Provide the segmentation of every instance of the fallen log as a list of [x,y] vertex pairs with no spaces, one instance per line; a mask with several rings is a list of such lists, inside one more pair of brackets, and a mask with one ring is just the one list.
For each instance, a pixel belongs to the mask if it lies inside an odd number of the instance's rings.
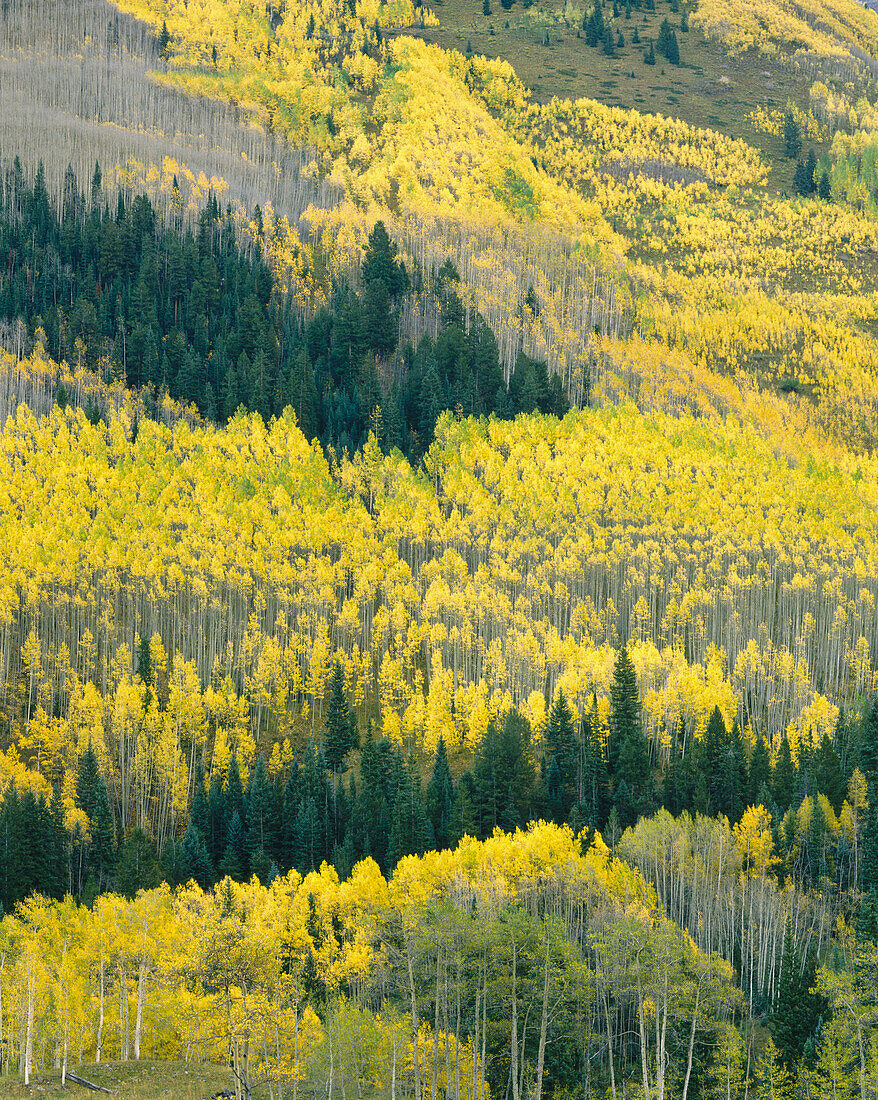
[[91,1082],[67,1070],[66,1079],[94,1091],[100,1091],[114,1095],[115,1091],[100,1085]]

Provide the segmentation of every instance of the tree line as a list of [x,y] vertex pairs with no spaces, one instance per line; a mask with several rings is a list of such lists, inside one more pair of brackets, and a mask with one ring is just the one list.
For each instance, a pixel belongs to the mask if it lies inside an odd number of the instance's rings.
[[[245,784],[234,748],[224,766],[195,767],[188,813],[157,851],[156,837],[140,826],[122,828],[91,744],[79,758],[75,783],[77,807],[84,815],[67,830],[59,785],[51,801],[10,784],[0,805],[0,901],[8,911],[33,891],[60,898],[69,893],[85,899],[114,888],[132,897],[140,889],[195,880],[206,890],[225,876],[243,882],[255,873],[265,884],[293,868],[303,875],[330,861],[344,877],[362,858],[372,858],[387,876],[404,856],[454,848],[466,835],[485,840],[497,829],[511,832],[539,819],[572,826],[574,832],[601,833],[613,843],[655,811],[722,819],[736,827],[751,807],[759,807],[771,822],[770,842],[778,858],[777,875],[803,889],[827,889],[839,907],[858,889],[878,888],[878,815],[866,808],[878,774],[878,700],[861,717],[840,722],[835,737],[799,745],[796,762],[785,734],[774,757],[761,736],[748,754],[737,722],[728,728],[716,707],[701,740],[682,739],[683,727],[672,733],[674,744],[666,764],[658,766],[642,727],[637,679],[626,647],[619,649],[615,665],[606,738],[596,696],[577,724],[562,691],[558,691],[539,740],[526,717],[514,708],[490,723],[468,766],[454,779],[445,740],[440,738],[424,785],[428,757],[375,737],[370,719],[362,736],[339,662],[333,667],[321,735],[296,753],[285,743],[284,755],[257,756]],[[138,674],[141,685],[152,691],[148,649],[143,649]]]
[[[0,245],[11,260],[0,278],[0,319],[26,322],[32,339],[41,334],[51,355],[146,392],[145,410],[154,416],[164,394],[214,420],[227,421],[241,407],[259,412],[266,421],[292,405],[304,434],[338,450],[358,450],[372,428],[384,446],[419,458],[432,441],[436,419],[444,409],[503,418],[535,410],[562,415],[569,406],[557,375],[549,379],[545,364],[521,354],[507,386],[495,337],[478,313],[469,322],[456,287],[460,278],[450,261],[441,268],[432,286],[441,316],[439,335],[399,347],[400,313],[413,283],[380,221],[369,236],[358,293],[343,282],[336,286],[331,303],[305,323],[273,279],[258,243],[247,250],[239,242],[230,207],[223,211],[212,193],[192,229],[179,214],[163,225],[145,193],[126,198],[119,190],[112,211],[96,164],[88,194],[83,192],[71,167],[67,172],[60,210],[51,202],[41,164],[30,183],[17,157],[5,170],[0,212]],[[262,214],[256,207],[256,226],[262,232]],[[58,399],[63,405],[67,391],[59,385]],[[415,273],[419,295],[424,279]]]

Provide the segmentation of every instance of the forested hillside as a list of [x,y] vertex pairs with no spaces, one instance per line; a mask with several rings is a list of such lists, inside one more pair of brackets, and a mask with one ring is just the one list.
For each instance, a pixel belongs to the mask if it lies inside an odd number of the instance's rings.
[[848,0],[714,4],[713,0],[482,1],[326,0],[297,6],[236,0],[56,0],[42,9],[8,0],[0,13],[0,1082],[86,1063],[171,1059],[220,1063],[238,1097],[604,1099],[865,1100],[878,1089],[878,378],[878,15]]

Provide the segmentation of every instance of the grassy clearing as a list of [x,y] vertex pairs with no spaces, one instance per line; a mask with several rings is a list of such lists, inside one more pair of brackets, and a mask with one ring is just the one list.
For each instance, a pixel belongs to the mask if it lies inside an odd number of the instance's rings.
[[[116,1063],[111,1062],[72,1068],[74,1072],[95,1083],[114,1090],[120,1098],[127,1100],[157,1100],[171,1097],[175,1100],[205,1100],[221,1089],[232,1088],[231,1077],[227,1069],[217,1066],[178,1062],[142,1061],[138,1062]],[[0,1077],[0,1098],[12,1100],[50,1096],[69,1096],[98,1097],[107,1094],[91,1091],[69,1081],[66,1088],[61,1088],[61,1076],[59,1072],[33,1074],[31,1086],[25,1087],[21,1079]]]
[[[675,13],[669,0],[656,0],[654,11],[633,10],[627,20],[623,2],[617,22],[626,43],[610,58],[599,48],[589,48],[577,34],[577,25],[570,13],[589,5],[582,0],[567,7],[568,23],[561,18],[562,5],[546,0],[525,10],[519,0],[506,12],[497,0],[490,0],[492,15],[483,15],[482,0],[435,0],[434,7],[441,26],[418,32],[422,38],[450,49],[466,50],[509,61],[519,78],[530,88],[536,101],[546,102],[554,96],[573,99],[586,96],[611,106],[667,115],[744,140],[762,151],[772,168],[769,185],[772,190],[791,192],[795,164],[784,159],[781,140],[755,130],[745,116],[757,107],[782,108],[789,98],[806,107],[810,79],[756,53],[731,59],[721,44],[707,41],[699,31],[679,31],[682,4]],[[649,39],[655,40],[664,17],[677,29],[682,65],[673,67],[657,56],[654,67],[644,64],[644,50]],[[612,19],[612,2],[606,1],[605,18]],[[641,43],[631,42],[636,26]]]

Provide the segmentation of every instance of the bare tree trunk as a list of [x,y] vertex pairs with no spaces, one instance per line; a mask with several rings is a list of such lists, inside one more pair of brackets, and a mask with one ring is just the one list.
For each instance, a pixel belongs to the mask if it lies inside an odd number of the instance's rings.
[[603,1002],[606,1026],[607,1043],[611,1089],[613,1100],[617,1100],[617,1096],[614,1067],[613,1043],[613,1039],[610,1020],[609,1005],[605,992],[601,998]]
[[408,969],[411,1004],[412,1026],[412,1049],[414,1084],[414,1100],[420,1100],[421,1095],[420,1082],[419,1049],[418,1041],[419,1037],[419,1025],[411,953],[408,957]]
[[24,1084],[29,1087],[33,1053],[33,1034],[35,990],[35,976],[29,967],[27,982],[27,1011],[26,1034],[24,1066]]
[[698,1009],[701,989],[699,985],[696,995],[687,1053],[687,1064],[681,1100],[687,1100],[688,1091],[693,1063],[693,1058]]
[[517,999],[517,946],[513,935],[512,942],[512,975],[511,998],[511,1033],[510,1066],[513,1094],[513,1100],[519,1100],[518,1069],[518,1028]]
[[549,982],[549,942],[547,933],[544,966],[544,983],[541,1018],[537,1065],[537,1075],[534,1100],[541,1100],[547,1029]]
[[142,1020],[147,970],[145,962],[141,962],[139,969],[138,979],[137,1003],[134,1042],[134,1056],[135,1060],[140,1060],[141,1038]]

